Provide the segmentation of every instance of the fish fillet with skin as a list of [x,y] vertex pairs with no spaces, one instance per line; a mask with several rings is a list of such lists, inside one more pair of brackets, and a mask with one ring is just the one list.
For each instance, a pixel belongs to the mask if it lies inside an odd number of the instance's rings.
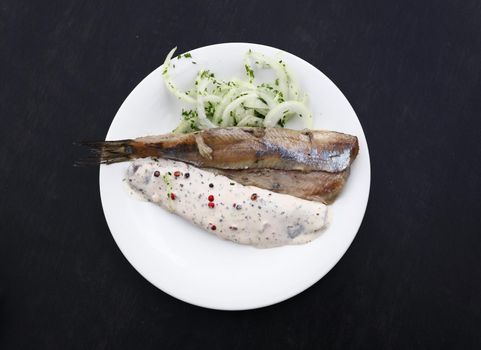
[[132,140],[108,141],[88,143],[84,143],[98,153],[93,157],[92,162],[109,164],[138,158],[155,157],[182,161],[200,167],[222,169],[259,169],[264,168],[282,170],[341,172],[348,168],[357,155],[359,148],[357,137],[351,135],[330,131],[317,130],[301,131],[278,128],[247,128],[234,127],[230,128],[215,128],[187,134],[169,134],[143,137]]
[[260,187],[274,192],[287,194],[308,200],[317,201],[327,204],[331,204],[340,193],[346,182],[349,174],[349,170],[345,170],[337,173],[331,173],[322,171],[306,172],[286,170],[260,169],[232,170],[225,169],[205,168],[216,174],[220,174],[244,185],[248,185]]

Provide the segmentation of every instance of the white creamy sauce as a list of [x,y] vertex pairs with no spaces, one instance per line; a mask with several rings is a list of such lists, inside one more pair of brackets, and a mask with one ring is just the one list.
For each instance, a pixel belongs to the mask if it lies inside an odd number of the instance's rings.
[[182,162],[162,159],[147,159],[135,160],[128,169],[126,180],[130,187],[147,200],[159,205],[172,212],[189,220],[221,238],[243,244],[264,248],[293,244],[307,243],[318,237],[327,223],[328,210],[326,205],[283,194],[276,193],[253,186],[244,186],[221,175],[217,175]]

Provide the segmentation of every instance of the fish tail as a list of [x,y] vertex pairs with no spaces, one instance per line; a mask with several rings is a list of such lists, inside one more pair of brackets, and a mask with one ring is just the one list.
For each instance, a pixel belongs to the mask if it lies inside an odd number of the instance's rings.
[[130,159],[137,158],[137,148],[133,140],[125,139],[127,140],[111,141],[87,141],[75,143],[75,144],[89,148],[90,152],[90,155],[84,158],[77,160],[74,164],[74,166],[83,166],[104,164],[108,164],[126,161]]

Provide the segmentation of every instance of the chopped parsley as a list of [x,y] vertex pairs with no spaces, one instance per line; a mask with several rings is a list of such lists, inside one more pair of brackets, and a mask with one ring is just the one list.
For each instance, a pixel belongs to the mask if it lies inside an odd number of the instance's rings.
[[182,58],[192,58],[192,57],[191,53],[187,52],[189,53],[186,53],[182,55],[177,56],[177,60],[180,60]]
[[191,110],[184,110],[183,108],[182,113],[182,118],[188,123],[191,130],[194,131],[198,131],[197,123],[198,115],[197,111]]
[[264,119],[265,117],[266,116],[262,114],[255,109],[254,110],[254,116],[259,118]]
[[214,73],[213,73],[208,70],[204,70],[204,72],[203,70],[200,76],[200,78],[214,78]]
[[248,76],[252,79],[254,79],[254,72],[246,63],[245,65],[245,69]]
[[213,103],[209,101],[207,101],[207,106],[205,106],[205,110],[206,116],[210,119],[212,119],[214,115],[215,111],[215,108]]

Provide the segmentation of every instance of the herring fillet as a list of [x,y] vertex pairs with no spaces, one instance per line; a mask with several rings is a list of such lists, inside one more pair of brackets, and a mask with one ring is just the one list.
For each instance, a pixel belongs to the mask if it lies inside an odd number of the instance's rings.
[[203,168],[229,169],[233,170],[246,169],[262,169],[291,170],[307,172],[314,171],[323,171],[331,173],[345,172],[357,155],[359,148],[357,137],[337,132],[320,130],[307,130],[301,131],[278,128],[250,128],[231,127],[229,128],[215,128],[187,134],[168,134],[156,136],[149,136],[128,140],[91,142],[82,143],[90,147],[94,153],[91,158],[86,159],[83,163],[108,164],[140,158],[154,157],[182,161]]
[[134,160],[128,169],[126,179],[129,186],[136,192],[148,201],[158,205],[190,221],[207,231],[223,239],[260,248],[269,248],[294,244],[305,244],[317,238],[328,225],[328,206],[320,203],[271,192],[254,186],[244,186],[225,177],[185,163],[166,159],[147,159]]
[[327,204],[331,204],[336,198],[341,191],[349,175],[349,169],[336,173],[332,173],[321,171],[306,172],[286,170],[260,169],[232,170],[226,169],[204,168],[215,174],[223,175],[241,184],[259,187],[265,189],[275,192],[291,195],[308,200],[321,202]]

